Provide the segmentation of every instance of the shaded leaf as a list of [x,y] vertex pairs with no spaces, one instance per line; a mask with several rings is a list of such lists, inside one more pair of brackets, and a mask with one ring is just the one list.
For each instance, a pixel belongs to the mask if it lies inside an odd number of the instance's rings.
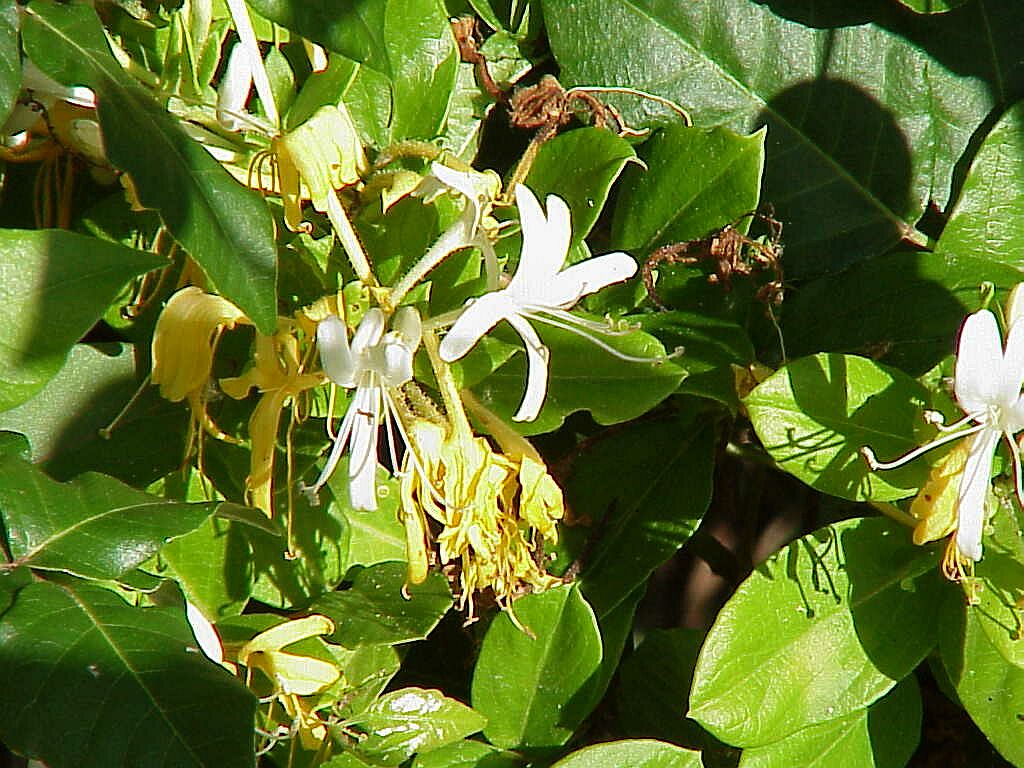
[[348,720],[354,729],[364,734],[358,745],[359,753],[385,765],[396,765],[419,752],[428,752],[441,746],[457,741],[482,729],[486,722],[486,718],[455,699],[445,697],[440,691],[417,688],[404,688],[386,694],[373,703],[367,711]]
[[[886,249],[905,235],[920,239],[911,229],[930,199],[942,206],[948,198],[954,166],[995,101],[984,75],[994,83],[1005,80],[1004,74],[986,71],[971,79],[960,75],[964,19],[946,16],[941,36],[926,17],[908,20],[875,4],[871,18],[861,8],[796,2],[776,11],[773,4],[734,0],[712,3],[657,3],[650,0],[545,0],[544,8],[551,45],[566,84],[620,85],[649,90],[683,104],[699,126],[725,125],[743,133],[768,125],[764,200],[773,203],[780,218],[786,221],[787,274],[801,276],[831,271]],[[636,99],[614,98],[630,125],[666,120],[666,111]],[[968,21],[990,30],[982,11]],[[927,41],[934,57],[907,37]],[[1008,50],[998,64],[1014,62]]]
[[869,259],[839,273],[812,281],[791,294],[783,304],[781,324],[788,354],[797,357],[824,351],[861,354],[900,368],[913,375],[921,375],[954,350],[955,338],[965,316],[979,308],[981,282],[987,281],[995,284],[1000,301],[1024,276],[1017,268],[970,255],[970,249],[958,249],[957,253],[900,252]]
[[33,231],[0,229],[0,288],[5,296],[0,315],[0,410],[6,410],[30,399],[61,369],[71,348],[102,315],[107,306],[131,278],[167,263],[163,257],[58,229]]
[[868,445],[881,460],[890,460],[925,442],[914,433],[924,431],[923,408],[929,397],[924,387],[903,373],[858,356],[821,354],[790,362],[754,389],[744,401],[761,442],[779,466],[817,490],[847,499],[884,501],[903,498],[915,493],[927,476],[928,464],[922,460],[894,470],[871,472],[858,451]]
[[589,712],[589,706],[580,707],[576,697],[600,665],[602,654],[600,633],[593,612],[576,587],[567,585],[541,593],[526,595],[514,603],[515,617],[530,634],[517,627],[506,611],[496,617],[485,635],[473,676],[472,701],[474,708],[487,718],[486,737],[494,744],[502,748],[551,747],[565,743]]
[[[331,641],[349,648],[372,644],[396,644],[425,638],[450,607],[452,600],[446,579],[440,573],[431,573],[423,584],[406,586],[407,568],[405,562],[387,562],[356,571],[350,587],[324,595],[314,602],[312,610],[334,619],[336,632],[330,637]],[[408,596],[403,595],[403,588]]]
[[936,643],[937,616],[934,608],[944,586],[937,569],[938,551],[913,546],[908,531],[883,518],[850,519],[797,541],[752,574],[721,610],[704,644],[694,674],[689,715],[728,744],[747,747],[767,745],[801,729],[848,715],[875,702],[912,671]]
[[59,570],[94,579],[112,579],[136,567],[157,552],[165,542],[196,529],[215,511],[217,503],[192,504],[168,502],[129,487],[107,476],[89,473],[65,485],[52,480],[33,466],[13,456],[5,456],[0,461],[0,508],[12,555],[18,563],[45,570]]
[[3,0],[0,4],[0,125],[10,115],[18,99],[22,77],[22,66],[18,35],[19,20],[17,3],[13,0]]
[[99,119],[109,160],[116,167],[130,174],[142,205],[157,209],[169,231],[205,271],[219,293],[235,302],[265,335],[276,331],[276,250],[272,218],[260,195],[239,185],[205,148],[192,140],[150,94],[133,80],[113,57],[96,13],[89,6],[56,4],[42,0],[27,8],[22,32],[25,46],[35,64],[60,82],[89,85],[97,94]]
[[[253,729],[256,700],[241,683],[200,653],[182,609],[131,607],[107,590],[74,581],[65,585],[34,583],[18,592],[14,606],[0,620],[0,672],[10,693],[0,698],[0,736],[5,744],[54,768],[80,766],[148,765],[154,768],[246,768],[254,764]],[[54,728],[57,723],[74,723],[54,737]]]
[[514,753],[504,751],[479,741],[461,741],[417,756],[411,768],[520,768],[525,764],[523,759]]

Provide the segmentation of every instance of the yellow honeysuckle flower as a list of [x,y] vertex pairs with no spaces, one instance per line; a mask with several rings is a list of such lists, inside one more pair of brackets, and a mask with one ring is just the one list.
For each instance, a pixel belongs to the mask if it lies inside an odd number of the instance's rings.
[[151,382],[159,387],[161,395],[172,403],[187,399],[191,409],[193,422],[218,439],[234,441],[212,422],[205,410],[206,391],[211,374],[215,347],[222,329],[232,329],[239,324],[252,324],[244,313],[224,298],[206,293],[196,286],[188,286],[176,292],[167,302],[157,321],[152,343],[152,365]]
[[325,616],[315,614],[304,618],[288,621],[270,628],[252,638],[238,651],[237,662],[251,669],[259,669],[273,681],[278,692],[287,695],[309,696],[319,692],[336,682],[342,674],[336,665],[320,659],[285,652],[280,649],[306,639],[334,633],[334,623]]
[[245,484],[252,504],[272,516],[272,490],[274,455],[281,413],[286,404],[302,392],[318,386],[324,381],[322,375],[304,373],[297,338],[293,335],[292,324],[282,319],[277,333],[271,337],[257,333],[253,367],[241,376],[219,380],[222,390],[232,398],[243,399],[254,386],[263,395],[247,422],[251,443],[250,471]]

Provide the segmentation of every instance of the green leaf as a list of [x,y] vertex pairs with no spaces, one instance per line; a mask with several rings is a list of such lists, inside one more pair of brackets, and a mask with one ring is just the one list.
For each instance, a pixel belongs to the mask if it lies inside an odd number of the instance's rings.
[[526,631],[516,626],[506,611],[496,617],[485,635],[473,676],[472,701],[474,708],[485,716],[488,722],[484,732],[490,742],[502,748],[553,747],[565,743],[589,713],[589,707],[581,708],[575,698],[599,666],[602,658],[601,637],[593,612],[575,586],[564,586],[541,593],[527,595],[514,603],[515,617]]
[[651,740],[627,740],[593,745],[574,752],[553,765],[552,768],[622,768],[626,766],[633,768],[702,768],[703,764],[700,753],[662,742]]
[[329,49],[384,73],[390,72],[383,41],[384,17],[388,4],[385,0],[357,0],[340,4],[331,0],[247,0],[248,4],[262,16],[307,38]]
[[782,329],[788,355],[798,357],[824,351],[862,354],[920,376],[953,351],[956,334],[965,316],[979,308],[981,283],[987,281],[995,284],[999,301],[1024,277],[1017,268],[966,254],[972,251],[966,248],[960,253],[897,252],[866,260],[838,274],[814,280],[788,295],[782,307]]
[[0,616],[4,613],[14,601],[16,593],[24,587],[33,582],[33,576],[31,571],[28,567],[0,568]]
[[253,575],[251,547],[245,537],[235,529],[237,523],[211,517],[193,531],[164,545],[160,552],[159,561],[161,567],[153,570],[156,574],[173,579],[178,582],[186,598],[200,609],[203,614],[214,621],[223,617],[240,614],[252,591]]
[[382,696],[364,713],[348,719],[347,725],[363,734],[358,744],[358,752],[374,761],[387,765],[396,765],[419,752],[428,752],[438,747],[457,741],[482,729],[486,722],[486,718],[455,699],[445,697],[440,691],[417,688],[404,688]]
[[[983,9],[969,19],[942,17],[949,24],[937,30],[937,22],[873,4],[870,23],[862,7],[790,2],[783,11],[773,4],[734,0],[711,3],[657,3],[650,0],[545,0],[544,9],[551,46],[565,84],[618,85],[648,90],[681,103],[699,126],[724,125],[745,134],[768,124],[767,158],[763,199],[774,204],[780,219],[786,221],[786,267],[788,276],[821,274],[885,250],[906,234],[920,240],[911,227],[931,200],[941,207],[947,202],[954,168],[979,125],[999,98],[990,87],[1007,79],[987,66],[965,68],[975,77],[964,77],[962,59],[964,26],[978,30],[980,40],[991,27]],[[666,119],[668,113],[634,97],[613,98],[628,123],[637,126]],[[1012,55],[1004,63],[1012,69]]]
[[[131,607],[110,591],[75,581],[62,586],[52,583],[34,583],[19,591],[13,607],[0,619],[0,674],[9,693],[0,698],[0,740],[16,751],[42,761],[52,767],[143,765],[161,768],[246,768],[254,765],[253,730],[256,701],[242,684],[200,653],[181,609]],[[61,729],[57,738],[54,729],[61,723],[74,725]]]
[[236,303],[265,335],[276,332],[276,252],[272,217],[259,195],[237,183],[206,149],[188,137],[177,123],[113,58],[95,10],[87,6],[58,4],[37,0],[26,11],[22,32],[25,46],[35,64],[61,82],[88,85],[97,93],[98,113],[108,157],[114,166],[130,174],[142,205],[159,210],[167,229],[205,271],[218,292]]
[[567,481],[567,502],[575,512],[603,522],[594,525],[584,561],[582,589],[599,617],[610,612],[689,539],[710,502],[716,429],[705,419],[703,424],[691,412],[637,423],[592,441],[592,448],[579,457],[578,467]]
[[358,570],[354,576],[350,587],[324,595],[313,603],[312,610],[333,619],[337,628],[330,640],[349,648],[372,644],[397,644],[425,638],[451,606],[452,599],[444,575],[432,572],[424,583],[406,585],[407,567],[404,562],[389,562]]
[[572,238],[570,247],[582,241],[591,231],[607,200],[611,187],[629,161],[636,159],[636,154],[628,142],[606,129],[586,127],[564,133],[543,144],[530,169],[526,184],[541,201],[549,194],[559,195],[570,207]]
[[521,768],[524,764],[524,760],[516,754],[504,751],[479,741],[462,741],[439,748],[428,753],[417,755],[411,768]]
[[18,4],[13,0],[1,0],[0,5],[0,125],[7,119],[15,107],[20,91],[22,76],[22,66],[18,35],[19,18],[18,13]]
[[679,744],[704,747],[713,740],[694,720],[687,717],[689,692],[691,687],[693,671],[706,633],[702,630],[688,629],[650,630],[636,650],[623,663],[620,669],[617,696],[619,721],[625,734],[631,737],[657,738]]
[[59,230],[32,231],[0,229],[0,287],[5,297],[0,316],[0,410],[6,410],[26,401],[40,391],[46,382],[60,370],[70,349],[102,315],[107,306],[131,278],[167,263],[161,257],[81,235]]
[[459,58],[449,20],[442,3],[437,0],[387,0],[385,14],[384,40],[392,78],[392,111],[390,127],[390,139],[392,143],[406,139],[432,140],[439,134],[448,113],[448,106],[454,92]]
[[[611,336],[603,341],[624,354],[649,359],[653,362],[636,362],[621,360],[574,333],[538,323],[538,332],[550,352],[547,397],[536,421],[516,424],[517,430],[528,435],[541,434],[558,428],[570,413],[587,409],[600,424],[612,424],[629,420],[643,414],[674,391],[686,374],[674,361],[656,362],[664,357],[664,348],[654,337],[638,331],[622,336]],[[526,381],[525,354],[518,354],[473,389],[484,404],[510,423],[523,395]]]
[[640,156],[647,168],[630,168],[624,176],[613,222],[612,237],[614,246],[645,254],[664,244],[697,239],[738,220],[757,207],[764,161],[765,130],[761,130],[751,136],[742,136],[723,128],[703,129],[673,126],[658,132],[641,147]]
[[936,643],[937,607],[944,585],[937,571],[938,551],[913,546],[908,531],[883,518],[850,519],[799,540],[756,570],[725,605],[708,634],[695,670],[689,714],[717,737],[735,746],[756,747],[771,743],[808,726],[840,718],[872,704],[912,671]]
[[882,698],[867,708],[854,712],[847,716],[806,728],[786,738],[768,745],[744,750],[739,768],[790,768],[794,766],[855,765],[877,768],[904,768],[914,752],[920,738],[922,711],[921,698],[915,678],[907,677]]
[[914,432],[924,432],[923,410],[929,396],[924,387],[898,370],[885,367],[865,358],[835,354],[821,354],[790,362],[754,389],[744,401],[759,439],[779,466],[819,491],[854,501],[885,501],[903,498],[915,493],[927,477],[928,465],[922,461],[890,471],[871,472],[858,451],[868,445],[881,460],[890,460],[925,442]]
[[985,550],[983,559],[977,564],[975,574],[978,581],[964,584],[975,595],[976,605],[967,605],[960,594],[952,593],[946,601],[940,636],[940,649],[943,665],[961,702],[973,720],[1004,757],[1016,765],[1024,763],[1024,642],[1024,625],[1017,602],[1024,591],[1024,545],[1020,533],[1020,519],[1012,502],[1007,502],[991,517],[992,531],[984,540]]
[[936,247],[939,253],[961,253],[1017,267],[1024,267],[1024,157],[1024,103],[1018,103],[1005,113],[985,139],[971,165],[959,199]]
[[65,485],[52,480],[30,464],[11,456],[0,457],[0,508],[7,531],[11,554],[17,563],[44,570],[59,570],[94,579],[111,579],[133,569],[157,552],[164,543],[196,529],[215,511],[217,503],[192,504],[167,502],[127,486],[107,476],[89,473]]

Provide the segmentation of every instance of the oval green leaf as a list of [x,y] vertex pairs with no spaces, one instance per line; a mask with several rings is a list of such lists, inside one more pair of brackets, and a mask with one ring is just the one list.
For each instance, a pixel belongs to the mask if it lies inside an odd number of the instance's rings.
[[388,693],[376,700],[366,712],[347,719],[346,724],[362,734],[357,747],[358,752],[375,763],[386,765],[397,765],[417,753],[430,751],[480,731],[486,723],[486,718],[461,702],[444,696],[440,691],[417,688],[405,688]]
[[[795,542],[755,571],[721,610],[704,644],[694,674],[689,715],[726,743],[749,748],[769,744],[803,728],[842,717],[872,704],[912,671],[936,643],[937,610],[944,585],[937,571],[937,549],[914,547],[908,531],[883,518],[846,520]],[[893,617],[899,617],[899,632],[894,632]]]
[[836,354],[820,354],[790,362],[754,389],[744,401],[755,429],[765,448],[780,467],[819,491],[854,501],[885,501],[903,498],[915,493],[927,476],[928,464],[919,460],[905,467],[882,472],[871,472],[859,451],[868,445],[880,460],[888,461],[925,442],[923,412],[929,396],[926,388],[905,374],[860,357]]
[[516,618],[526,631],[516,626],[506,611],[498,615],[487,630],[473,676],[472,701],[474,708],[485,716],[488,722],[484,732],[490,742],[502,748],[553,747],[565,743],[589,713],[574,705],[591,676],[598,670],[602,657],[602,642],[595,615],[575,586],[566,585],[543,593],[529,594],[513,604]]

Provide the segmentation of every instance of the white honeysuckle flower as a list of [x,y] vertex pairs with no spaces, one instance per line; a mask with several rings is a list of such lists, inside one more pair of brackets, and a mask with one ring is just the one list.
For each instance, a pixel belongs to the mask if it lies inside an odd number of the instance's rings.
[[570,211],[565,202],[557,196],[548,195],[546,216],[533,193],[524,185],[516,185],[516,200],[520,214],[522,234],[522,249],[519,264],[515,274],[503,289],[488,293],[468,303],[441,343],[440,356],[448,363],[460,359],[501,320],[508,321],[524,341],[528,362],[527,386],[523,399],[513,419],[517,421],[531,421],[538,416],[546,394],[548,373],[548,351],[528,320],[533,320],[576,332],[621,358],[635,361],[656,362],[661,359],[636,358],[624,355],[582,329],[608,333],[609,328],[572,315],[567,311],[584,296],[633,276],[638,269],[635,260],[626,253],[616,252],[598,256],[565,268],[571,237]]
[[231,49],[225,71],[217,90],[217,120],[227,131],[240,131],[248,127],[248,123],[238,117],[244,113],[253,85],[253,69],[248,51],[245,46],[238,44]]
[[[1024,323],[1018,322],[1020,313],[1014,311],[1012,300],[1009,313],[1012,318],[1004,348],[995,315],[985,308],[967,317],[961,329],[954,373],[954,393],[966,416],[955,424],[946,426],[941,423],[941,416],[930,412],[927,419],[937,425],[943,434],[935,440],[892,462],[878,462],[870,448],[863,448],[862,453],[872,470],[897,467],[940,445],[964,437],[970,437],[968,453],[960,479],[957,502],[956,547],[963,558],[978,562],[982,556],[982,533],[986,518],[985,507],[990,485],[993,457],[1000,438],[1004,438],[1011,452],[1018,499],[1024,504],[1020,456],[1014,435],[1024,429],[1024,397],[1020,394],[1024,380]],[[1015,288],[1012,298],[1019,296]]]
[[329,479],[345,449],[349,448],[349,492],[352,505],[357,509],[376,510],[376,477],[379,429],[382,420],[387,428],[394,467],[399,466],[392,428],[393,423],[404,440],[404,430],[389,392],[411,380],[413,372],[413,356],[421,340],[422,330],[419,314],[413,307],[401,307],[393,314],[391,331],[385,333],[386,317],[378,307],[367,311],[355,332],[350,345],[345,323],[335,315],[329,316],[317,326],[317,342],[324,371],[334,384],[355,391],[323,470],[313,486],[304,490],[314,502],[319,490]]
[[[64,86],[41,71],[31,60],[24,58],[22,62],[22,80],[21,87],[30,101],[37,103],[49,111],[59,100],[84,108],[93,109],[97,106],[94,91],[84,86]],[[5,139],[9,145],[17,144],[29,129],[33,127],[40,119],[38,108],[31,104],[19,102],[5,122],[2,131]]]
[[210,660],[217,664],[223,664],[224,659],[222,645],[218,633],[211,623],[193,603],[186,601],[186,616],[199,647]]
[[501,191],[501,179],[492,171],[459,171],[434,161],[431,165],[431,171],[410,194],[422,198],[427,204],[446,192],[454,192],[466,198],[466,207],[455,225],[446,233],[456,248],[470,245],[478,247],[483,254],[489,291],[497,288],[499,276],[496,253],[484,226],[485,219],[489,216],[492,203]]

